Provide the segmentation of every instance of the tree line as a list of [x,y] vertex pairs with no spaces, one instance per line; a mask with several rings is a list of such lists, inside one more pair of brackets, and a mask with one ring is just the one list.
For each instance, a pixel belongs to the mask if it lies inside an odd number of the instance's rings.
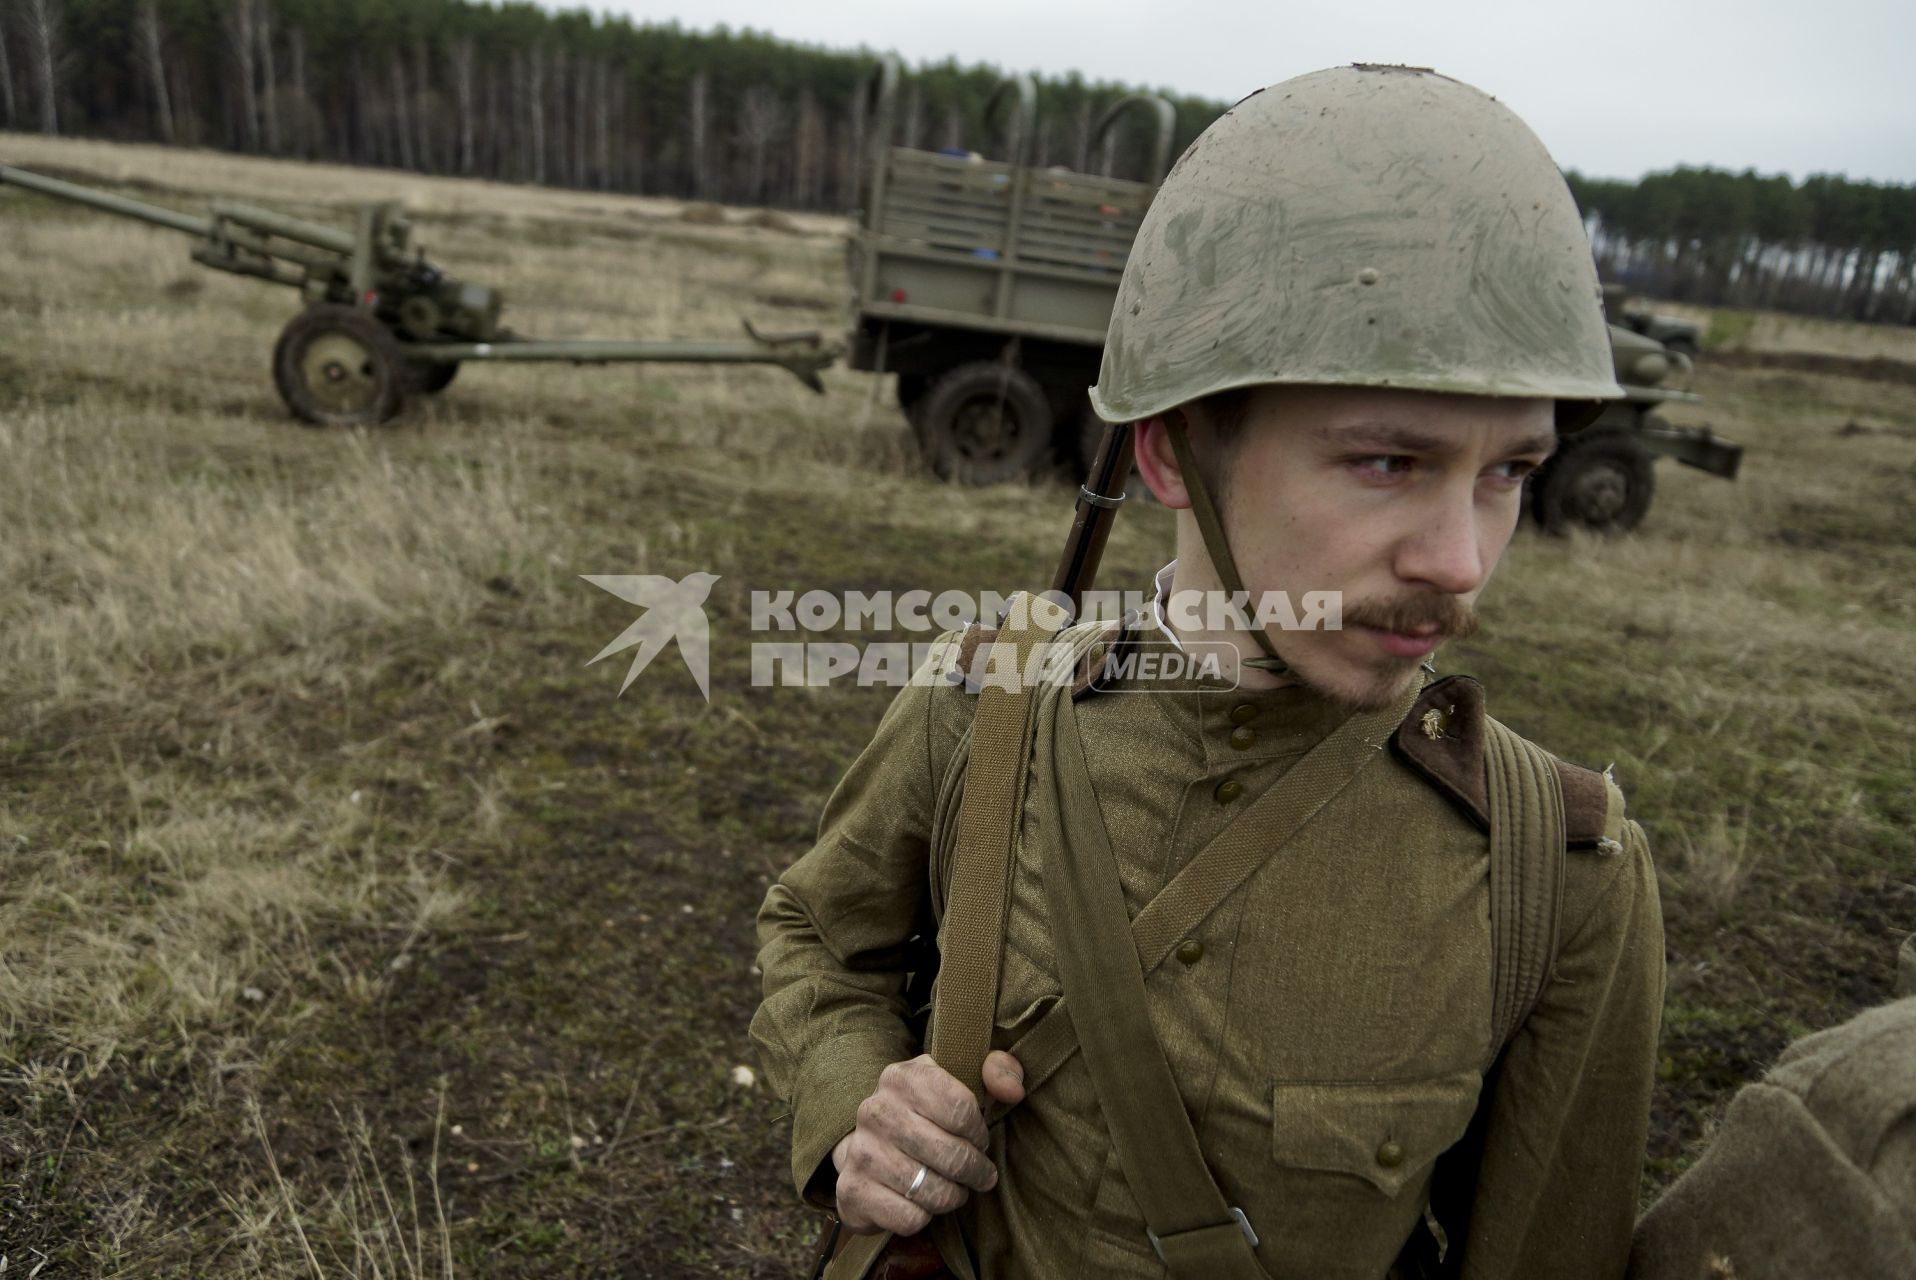
[[[867,139],[869,106],[863,88],[878,55],[799,46],[748,30],[701,32],[510,2],[495,6],[451,0],[0,0],[0,127],[183,144],[448,174],[801,209],[849,209],[855,202],[858,157]],[[906,75],[895,112],[895,142],[936,148],[966,146],[996,155],[1004,119],[985,115],[1001,73],[948,61]],[[1094,146],[1090,131],[1099,111],[1128,89],[1071,76],[1042,82],[1033,161],[1137,177],[1150,148],[1142,126],[1115,130],[1110,146]],[[1215,119],[1223,105],[1190,98],[1176,101],[1181,142]]]
[[1839,176],[1815,175],[1798,184],[1784,176],[1683,167],[1630,182],[1566,175],[1588,223],[1598,263],[1605,276],[1652,296],[1711,305],[1763,308],[1868,321],[1916,324],[1916,187],[1853,181]]
[[[698,32],[581,12],[552,13],[520,0],[492,5],[456,0],[0,0],[0,128],[215,147],[244,152],[604,190],[804,209],[846,210],[856,205],[859,162],[873,128],[865,86],[878,55],[797,45],[747,30]],[[1631,182],[1569,176],[1605,275],[1656,297],[1908,323],[1916,318],[1916,188],[1682,168]],[[1073,75],[1041,81],[1033,162],[1143,178],[1151,147],[1141,115],[1099,143],[1092,128],[1101,111],[1129,90]],[[987,117],[1000,72],[948,61],[907,74],[896,105],[893,142],[1001,154],[1004,119]],[[1225,109],[1221,102],[1174,97],[1180,148]]]

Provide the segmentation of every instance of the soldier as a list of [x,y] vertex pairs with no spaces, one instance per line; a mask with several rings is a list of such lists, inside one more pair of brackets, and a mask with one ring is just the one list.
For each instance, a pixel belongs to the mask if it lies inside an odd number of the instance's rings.
[[[1359,66],[1315,73],[1253,94],[1205,131],[1164,181],[1125,268],[1093,405],[1107,422],[1133,423],[1141,479],[1176,516],[1176,547],[1147,616],[1063,633],[1092,656],[1086,679],[1043,693],[1013,770],[977,758],[986,701],[938,679],[902,691],[826,806],[817,844],[771,888],[759,919],[765,1000],[752,1025],[770,1081],[792,1105],[795,1183],[853,1232],[929,1233],[955,1276],[1619,1277],[1625,1264],[1640,1175],[1663,979],[1662,928],[1647,844],[1606,775],[1556,762],[1485,715],[1482,689],[1464,676],[1426,682],[1431,651],[1475,627],[1474,605],[1518,524],[1524,478],[1616,388],[1593,264],[1577,210],[1545,149],[1515,115],[1477,90],[1423,69]],[[928,1056],[914,940],[931,938],[952,964],[985,950],[1002,968],[988,1006],[991,1054],[960,1080]],[[960,820],[1001,771],[1014,777],[1001,929],[954,926]],[[1342,592],[1341,630],[1214,629],[1183,592]],[[1241,681],[1151,682],[1123,672],[1122,655],[1150,646],[1226,646]],[[973,992],[942,979],[930,1005],[932,1045]],[[1006,638],[973,628],[953,675],[961,677]]]
[[1629,1273],[1632,1280],[1863,1280],[1916,1276],[1916,936],[1902,945],[1898,1000],[1790,1045],[1764,1080],[1738,1091],[1706,1155],[1658,1200],[1639,1223]]

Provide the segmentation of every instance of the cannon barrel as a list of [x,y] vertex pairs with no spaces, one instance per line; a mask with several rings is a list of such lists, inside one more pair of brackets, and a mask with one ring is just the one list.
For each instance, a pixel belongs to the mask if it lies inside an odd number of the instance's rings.
[[211,229],[210,221],[117,195],[99,191],[0,163],[0,183],[8,183],[119,215],[136,219],[193,235],[207,236]]
[[342,255],[352,255],[355,246],[352,234],[249,205],[215,201],[212,207],[215,215],[237,225]]
[[579,364],[654,362],[728,364],[771,364],[786,369],[816,392],[826,390],[819,374],[835,362],[842,350],[835,344],[823,342],[815,334],[762,337],[751,331],[747,339],[671,340],[618,340],[594,339],[538,340],[515,338],[491,342],[407,343],[406,356],[416,361],[455,364],[471,361],[560,362]]

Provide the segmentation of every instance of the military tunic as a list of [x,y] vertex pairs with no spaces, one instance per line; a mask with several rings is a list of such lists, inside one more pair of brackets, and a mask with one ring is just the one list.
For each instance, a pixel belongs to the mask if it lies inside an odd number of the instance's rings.
[[[1147,977],[1148,1012],[1219,1185],[1259,1233],[1258,1261],[1272,1277],[1383,1277],[1424,1210],[1436,1157],[1463,1135],[1486,1091],[1482,1073],[1492,1055],[1488,840],[1451,799],[1400,760],[1383,752]],[[954,767],[975,703],[963,688],[938,682],[903,690],[827,804],[817,845],[773,886],[759,919],[766,998],[752,1026],[769,1079],[794,1110],[793,1177],[810,1201],[830,1205],[832,1154],[886,1065],[920,1053],[904,989],[905,946],[915,933],[935,931],[948,872],[949,838],[961,775]],[[1568,858],[1556,974],[1502,1061],[1464,1259],[1469,1277],[1620,1276],[1634,1216],[1662,987],[1662,936],[1652,868],[1635,823],[1615,851]],[[1190,859],[1348,714],[1305,688],[1252,691],[1119,680],[1080,699],[1075,710],[1129,910],[1134,917]],[[1102,1121],[1083,1054],[1074,1054],[990,1131],[1000,1185],[958,1211],[982,1276],[1162,1275]],[[1015,858],[994,1046],[1012,1050],[1061,997],[1041,878],[1057,807],[1035,774]]]

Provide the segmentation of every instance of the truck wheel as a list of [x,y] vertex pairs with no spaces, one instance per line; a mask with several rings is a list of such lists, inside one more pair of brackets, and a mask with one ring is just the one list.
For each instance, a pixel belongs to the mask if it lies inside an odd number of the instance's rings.
[[1696,339],[1686,336],[1681,336],[1664,341],[1666,348],[1672,353],[1685,357],[1694,362],[1700,355],[1699,345]]
[[922,425],[922,410],[928,385],[932,380],[924,375],[911,375],[899,374],[896,383],[896,396],[898,405],[910,428],[913,439],[923,455],[926,449],[925,437]]
[[352,307],[323,303],[309,308],[286,325],[275,347],[273,363],[274,382],[289,410],[300,420],[315,425],[373,425],[390,420],[402,404],[408,379],[406,364],[395,337],[373,317]]
[[1029,474],[1043,462],[1051,443],[1052,415],[1042,387],[1025,371],[1002,362],[982,361],[956,367],[939,377],[916,405],[912,417],[926,460],[939,477],[973,485],[995,484]]
[[1532,510],[1538,522],[1548,533],[1563,534],[1576,525],[1604,534],[1619,534],[1637,527],[1648,510],[1655,491],[1654,459],[1627,430],[1591,428],[1569,437],[1536,478],[1532,494]]
[[437,394],[453,382],[460,368],[460,361],[410,361],[409,366],[410,381],[409,389],[424,394]]

